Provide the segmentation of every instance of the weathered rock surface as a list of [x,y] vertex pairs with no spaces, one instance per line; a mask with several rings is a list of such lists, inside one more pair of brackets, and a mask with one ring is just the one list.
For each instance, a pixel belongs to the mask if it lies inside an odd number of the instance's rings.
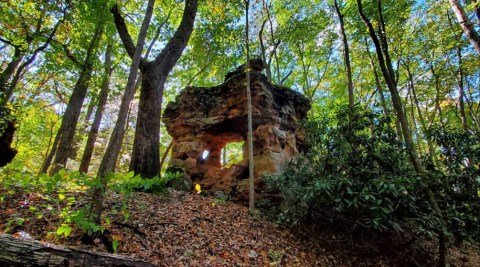
[[16,129],[13,121],[8,121],[7,120],[5,129],[2,131],[4,132],[0,131],[0,167],[2,167],[11,162],[17,153],[17,150],[13,149],[11,146],[13,139],[14,133]]
[[[228,168],[223,166],[221,160],[221,151],[227,143],[245,141],[247,133],[247,115],[246,74],[237,70],[228,74],[223,84],[213,87],[188,87],[182,90],[174,102],[169,102],[163,116],[163,120],[169,133],[173,137],[172,158],[169,166],[183,169],[185,178],[201,185],[204,190],[219,191],[234,195],[238,199],[248,195],[247,185],[248,171],[248,147],[246,142],[243,146],[243,159],[238,163]],[[256,189],[261,190],[262,186],[261,179],[262,175],[268,173],[276,173],[282,170],[292,157],[304,148],[304,138],[299,126],[300,120],[305,117],[310,107],[309,101],[302,95],[288,88],[273,85],[255,68],[251,73],[251,79],[254,156],[254,175],[256,182]],[[204,150],[209,152],[207,157],[203,158]]]

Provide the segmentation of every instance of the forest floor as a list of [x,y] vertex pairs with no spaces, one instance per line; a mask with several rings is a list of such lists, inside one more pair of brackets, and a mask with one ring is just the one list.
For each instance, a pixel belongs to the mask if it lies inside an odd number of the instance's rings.
[[[283,227],[268,219],[264,212],[254,218],[250,217],[246,207],[210,196],[177,192],[172,192],[168,195],[157,195],[135,192],[127,200],[128,210],[119,209],[123,198],[118,194],[113,193],[108,196],[103,217],[110,223],[105,227],[118,242],[118,249],[117,253],[146,260],[160,266],[435,266],[435,242],[424,238],[412,239],[402,238],[411,242],[400,244],[395,236],[372,234],[353,235],[343,228],[325,224],[315,235]],[[43,241],[92,251],[105,252],[105,248],[98,239],[94,245],[82,244],[80,231],[75,229],[66,237],[60,237],[55,233],[61,223],[58,214],[48,212],[49,210],[68,211],[57,201],[52,201],[60,196],[45,196],[40,193],[27,193],[20,190],[3,191],[3,199],[0,203],[0,232],[27,237]],[[471,246],[450,249],[452,266],[480,266],[480,250]],[[78,193],[74,207],[86,200],[85,195]]]

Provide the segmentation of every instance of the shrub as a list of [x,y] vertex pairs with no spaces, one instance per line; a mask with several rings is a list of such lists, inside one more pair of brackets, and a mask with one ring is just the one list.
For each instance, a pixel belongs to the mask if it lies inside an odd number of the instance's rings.
[[435,173],[435,190],[441,195],[440,204],[445,212],[448,224],[449,232],[453,234],[457,243],[467,240],[474,243],[480,244],[480,222],[478,217],[480,213],[480,136],[476,133],[472,131],[466,131],[449,127],[445,127],[434,125],[427,132],[427,137],[434,141],[440,147],[440,156],[436,158],[434,173]]
[[307,138],[312,147],[308,152],[295,158],[282,174],[264,177],[268,186],[281,191],[290,218],[295,221],[304,220],[313,213],[327,210],[334,211],[336,218],[353,223],[356,226],[382,231],[389,230],[402,231],[402,225],[413,224],[417,226],[417,230],[428,232],[437,225],[439,219],[430,216],[428,205],[424,197],[420,180],[410,166],[404,147],[397,139],[390,119],[370,110],[362,109],[358,107],[351,113],[348,107],[340,107],[322,120],[306,123]]

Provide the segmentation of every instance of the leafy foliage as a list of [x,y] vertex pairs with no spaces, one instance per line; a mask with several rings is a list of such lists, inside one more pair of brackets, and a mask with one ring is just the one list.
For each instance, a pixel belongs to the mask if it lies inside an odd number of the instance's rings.
[[[100,184],[100,179],[76,172],[68,172],[62,170],[51,176],[44,174],[38,176],[17,172],[14,176],[10,176],[0,179],[0,183],[4,190],[0,191],[0,201],[4,201],[10,193],[14,193],[16,188],[22,188],[23,193],[28,193],[29,197],[22,205],[29,207],[30,211],[35,213],[35,218],[52,217],[60,219],[54,224],[56,228],[55,234],[59,236],[67,237],[79,229],[81,233],[104,231],[105,227],[110,224],[110,218],[104,218],[105,224],[99,225],[95,224],[91,219],[90,210],[90,202],[83,199],[91,195],[90,191]],[[127,220],[130,214],[127,202],[134,190],[138,190],[156,193],[165,192],[166,184],[169,180],[177,178],[178,174],[167,173],[162,177],[156,177],[149,179],[144,179],[138,175],[134,176],[133,171],[125,174],[119,173],[112,174],[108,178],[108,192],[117,194],[121,197],[121,202],[111,207],[109,213],[112,214],[118,214],[117,207]],[[16,216],[10,223],[5,231],[8,232],[18,226],[23,224],[24,219]],[[44,201],[35,201],[41,199]]]
[[457,242],[464,240],[476,243],[480,243],[480,230],[478,214],[480,214],[480,138],[475,132],[461,130],[450,127],[432,126],[427,133],[428,137],[432,139],[439,145],[441,153],[436,165],[435,174],[436,190],[442,195],[441,204],[443,205],[449,224],[449,230],[455,237]]
[[414,224],[423,231],[430,231],[437,224],[437,218],[430,217],[419,180],[410,166],[403,146],[396,138],[389,118],[369,110],[356,107],[352,113],[346,106],[339,106],[332,114],[317,122],[307,122],[308,135],[312,148],[307,154],[297,157],[282,174],[266,177],[267,184],[272,188],[280,190],[283,194],[288,212],[293,220],[304,220],[321,211],[334,211],[335,216],[332,220],[339,219],[362,227],[381,231],[388,230],[402,231],[402,225]]

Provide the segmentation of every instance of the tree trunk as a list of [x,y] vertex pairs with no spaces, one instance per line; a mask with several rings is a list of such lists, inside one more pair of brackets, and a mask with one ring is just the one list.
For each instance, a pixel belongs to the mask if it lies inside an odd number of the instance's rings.
[[[130,169],[145,178],[153,177],[159,174],[160,168],[159,146],[160,126],[161,111],[162,105],[164,85],[168,75],[178,61],[186,46],[193,30],[194,23],[197,10],[197,0],[186,0],[185,6],[181,22],[174,35],[153,62],[143,60],[139,67],[143,75],[136,129]],[[129,34],[125,30],[124,35]]]
[[[155,0],[149,0],[148,3],[145,17],[143,21],[137,41],[137,45],[133,46],[130,36],[128,36],[131,47],[134,47],[133,52],[130,50],[126,50],[132,58],[127,84],[122,100],[117,120],[106,150],[97,174],[100,178],[100,184],[96,186],[92,194],[91,207],[91,214],[95,223],[100,224],[103,204],[104,195],[106,191],[107,183],[107,175],[115,170],[117,160],[122,144],[125,131],[125,127],[130,104],[135,94],[136,88],[135,84],[139,66],[141,59],[141,55],[145,42],[147,32],[153,12],[154,4]],[[125,23],[122,17],[120,15],[116,4],[112,9],[116,25],[120,25],[120,29],[126,29]],[[126,37],[120,33],[121,39]]]
[[14,47],[14,54],[12,60],[8,63],[6,68],[4,70],[0,75],[0,105],[4,105],[8,100],[8,88],[10,87],[8,82],[11,78],[15,72],[23,57],[18,47]]
[[386,103],[385,96],[383,95],[383,91],[382,86],[380,82],[375,64],[371,54],[368,48],[368,44],[366,38],[365,41],[370,62],[370,65],[372,68],[373,73],[376,87],[378,92],[379,92],[380,101],[382,108],[383,112],[385,116],[389,116],[389,112]]
[[[480,36],[475,29],[474,25],[470,20],[462,6],[459,2],[458,0],[449,0],[449,2],[462,28],[467,37],[477,52],[478,53],[480,54]],[[477,15],[478,15],[478,11],[476,10]]]
[[436,114],[435,112],[434,115],[431,119],[430,126],[435,122],[435,117],[437,113],[438,113],[439,121],[439,122],[444,130],[445,126],[443,120],[442,110],[440,106],[440,97],[441,93],[440,90],[440,86],[439,75],[436,74],[433,64],[430,64],[430,70],[435,81],[435,107]]
[[134,140],[134,145],[132,153],[132,158],[130,164],[130,169],[145,178],[158,176],[160,171],[160,120],[161,108],[164,86],[166,80],[166,76],[158,75],[158,65],[150,65],[153,67],[142,70],[142,84],[139,103],[139,108],[137,116],[137,121]]
[[119,255],[79,250],[32,240],[22,239],[16,238],[12,236],[4,234],[0,234],[0,265],[5,266],[31,267],[36,266],[87,266],[91,267],[110,266],[154,267],[154,265],[150,263],[141,260]]
[[88,170],[93,153],[94,148],[97,137],[102,119],[103,113],[108,97],[110,86],[110,80],[113,69],[112,68],[111,54],[112,52],[112,43],[110,42],[107,47],[105,58],[105,75],[102,84],[96,111],[95,113],[93,122],[90,130],[81,161],[79,169],[80,173],[88,173]]
[[350,61],[350,57],[348,41],[345,31],[344,24],[343,16],[338,5],[337,0],[335,0],[334,3],[335,9],[337,14],[339,18],[341,33],[343,46],[344,48],[344,63],[346,68],[347,74],[347,84],[349,103],[349,107],[352,112],[354,105],[354,96],[353,87],[352,74]]
[[[413,80],[413,76],[408,65],[409,64],[405,64],[405,70],[406,68],[408,78],[409,86],[412,92],[412,99],[413,97],[412,105],[412,110],[413,106],[415,106],[418,116],[422,132],[427,132],[427,128],[425,120],[422,113],[417,95],[415,85]],[[432,160],[435,160],[434,153],[433,145],[429,137],[425,140],[427,141],[428,153]],[[414,114],[415,110],[413,110],[412,111],[412,114]],[[416,125],[416,123],[413,124]],[[419,140],[421,139],[416,139]]]
[[436,214],[442,219],[441,229],[439,229],[439,248],[440,266],[446,266],[448,265],[446,245],[447,240],[446,239],[447,233],[446,223],[443,219],[443,214],[438,204],[430,185],[430,179],[418,156],[407,119],[406,115],[403,109],[395,78],[395,74],[388,50],[388,43],[385,34],[385,28],[381,6],[381,1],[378,0],[378,10],[380,19],[379,23],[383,33],[380,36],[382,39],[381,43],[371,23],[364,13],[361,0],[357,0],[358,10],[361,17],[368,29],[369,34],[375,46],[382,73],[387,83],[388,88],[390,92],[392,103],[401,126],[405,144],[408,153],[411,161],[416,171],[420,176],[429,201]]
[[248,153],[249,167],[249,210],[250,214],[254,214],[255,199],[254,176],[253,147],[252,107],[251,89],[250,70],[250,61],[249,38],[249,12],[250,0],[245,1],[246,6],[245,10],[246,18],[246,59],[247,59],[245,67],[246,78],[247,84],[246,88],[247,100],[247,132]]
[[465,100],[464,91],[464,81],[462,65],[462,61],[461,48],[457,47],[458,65],[458,80],[459,94],[458,99],[460,115],[463,130],[468,132],[468,123],[466,114],[465,109],[464,98]]
[[260,45],[261,55],[263,61],[266,65],[266,70],[265,68],[267,80],[271,83],[272,81],[271,67],[269,63],[271,62],[269,61],[267,61],[267,53],[265,45],[263,41],[263,34],[264,28],[267,22],[267,19],[265,19],[262,23],[260,30],[258,34],[259,40]]
[[96,55],[95,51],[97,47],[103,31],[103,22],[98,22],[93,36],[88,48],[83,67],[69,101],[62,119],[60,137],[55,155],[54,164],[49,174],[53,174],[66,167],[67,159],[70,157],[75,157],[72,154],[74,137],[77,125],[84,100],[85,99],[88,87],[93,71],[94,63]]
[[[170,141],[170,142],[168,146],[162,156],[160,163],[160,170],[161,170],[168,155],[168,154],[173,146],[173,141]],[[225,149],[224,150],[225,152]]]
[[57,149],[58,145],[61,135],[61,129],[62,128],[58,129],[57,134],[56,134],[50,151],[45,159],[41,169],[38,174],[47,173]]

